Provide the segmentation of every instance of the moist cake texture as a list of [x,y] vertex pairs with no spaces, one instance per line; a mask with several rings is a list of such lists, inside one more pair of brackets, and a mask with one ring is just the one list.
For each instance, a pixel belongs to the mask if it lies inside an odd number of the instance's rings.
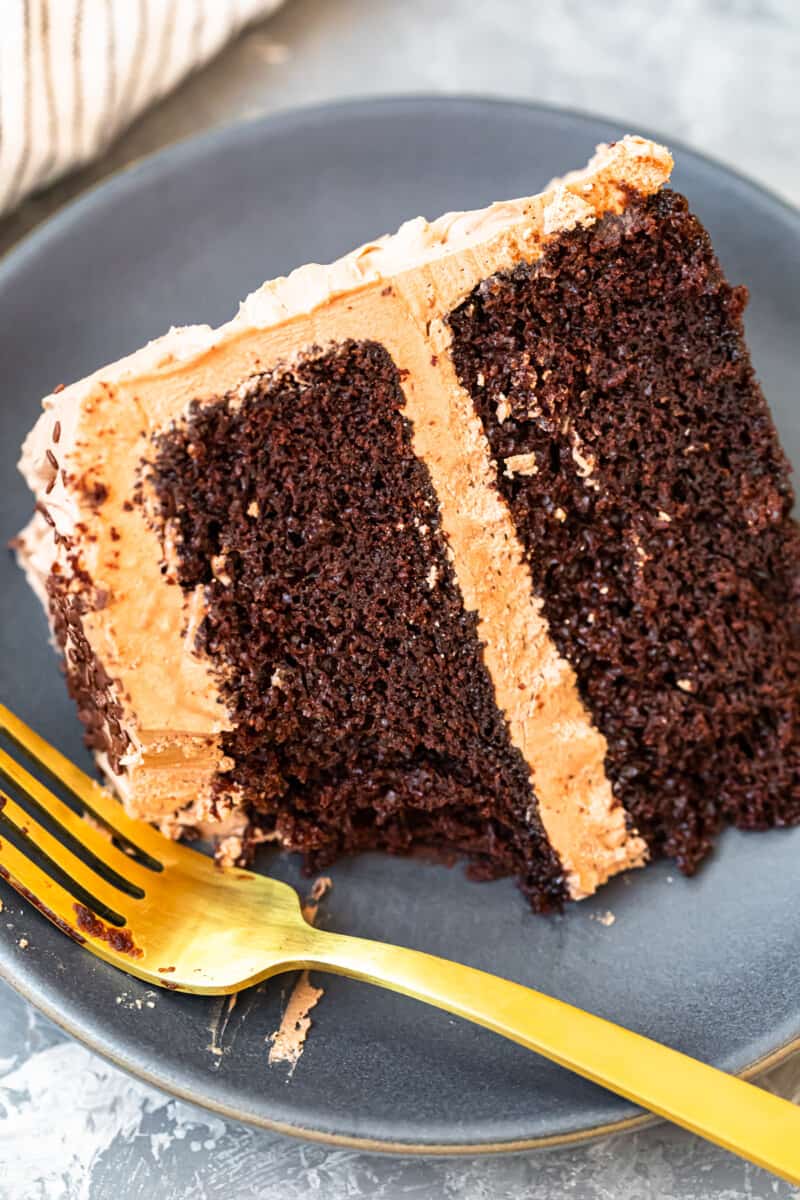
[[[798,594],[800,550],[787,465],[744,344],[741,316],[747,293],[726,283],[705,233],[681,197],[667,191],[646,198],[632,196],[624,211],[562,238],[537,261],[483,282],[451,316],[456,367],[480,414],[497,464],[497,485],[510,508],[558,651],[574,666],[582,698],[607,741],[606,769],[631,820],[653,851],[674,857],[686,872],[697,867],[724,819],[753,830],[800,821],[800,783]],[[525,458],[522,471],[501,466]]]
[[754,829],[799,821],[800,547],[787,466],[743,341],[744,290],[727,284],[707,236],[681,197],[665,189],[672,158],[656,144],[629,136],[535,197],[409,225],[327,267],[309,266],[259,289],[226,327],[181,329],[51,397],[23,450],[22,468],[37,498],[37,512],[22,537],[21,560],[47,608],[89,742],[128,810],[174,834],[200,823],[230,849],[267,837],[304,853],[311,868],[366,848],[466,854],[477,877],[513,874],[537,910],[590,894],[611,875],[664,853],[692,872],[725,822]]

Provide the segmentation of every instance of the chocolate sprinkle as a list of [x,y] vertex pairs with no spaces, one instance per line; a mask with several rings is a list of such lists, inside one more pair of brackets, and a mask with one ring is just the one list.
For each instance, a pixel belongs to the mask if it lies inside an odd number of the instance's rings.
[[41,514],[46,522],[51,528],[55,528],[55,522],[46,506],[42,502],[38,501],[35,506],[36,510]]
[[78,707],[78,714],[85,728],[84,741],[89,749],[106,753],[113,771],[118,774],[125,771],[120,759],[129,747],[130,740],[121,723],[125,713],[115,697],[113,682],[92,649],[83,627],[83,615],[107,604],[108,595],[98,588],[94,604],[90,601],[93,591],[91,578],[80,566],[76,555],[71,555],[69,562],[69,573],[52,571],[46,583],[54,636],[64,655],[63,662],[69,692]]
[[99,480],[83,480],[81,485],[85,497],[87,501],[91,506],[96,508],[103,504],[109,494],[109,488],[105,483]]

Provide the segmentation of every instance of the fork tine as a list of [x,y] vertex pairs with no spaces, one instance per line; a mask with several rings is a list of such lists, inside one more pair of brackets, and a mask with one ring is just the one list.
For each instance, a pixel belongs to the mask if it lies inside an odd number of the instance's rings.
[[7,841],[2,836],[2,822],[8,821],[31,842],[32,846],[41,851],[72,880],[109,910],[124,918],[126,908],[128,912],[137,902],[137,898],[127,894],[105,880],[49,832],[0,788],[0,840]]
[[89,823],[2,749],[0,749],[0,779],[5,776],[33,800],[38,807],[49,816],[96,859],[126,882],[143,889],[153,882],[153,871],[140,865],[132,856],[117,848],[107,834]]
[[74,940],[83,943],[87,939],[78,931],[74,897],[62,885],[54,880],[37,864],[32,861],[5,837],[0,837],[0,875],[28,901]]
[[121,804],[107,791],[12,713],[6,706],[0,703],[0,726],[36,761],[74,793],[81,803],[115,833],[158,860],[163,858],[166,849],[171,843],[144,822],[135,821],[126,814]]

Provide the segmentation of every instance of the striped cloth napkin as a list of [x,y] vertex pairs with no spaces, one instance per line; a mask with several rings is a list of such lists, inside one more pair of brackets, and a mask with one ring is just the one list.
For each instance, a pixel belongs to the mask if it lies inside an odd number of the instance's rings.
[[23,196],[100,153],[143,109],[175,87],[193,68],[206,62],[248,23],[275,10],[282,0],[0,0],[0,213],[11,209]]

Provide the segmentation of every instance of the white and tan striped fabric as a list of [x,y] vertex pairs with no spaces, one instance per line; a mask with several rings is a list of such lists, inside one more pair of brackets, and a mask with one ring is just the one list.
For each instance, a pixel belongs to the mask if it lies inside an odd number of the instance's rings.
[[164,95],[197,66],[206,62],[248,23],[276,9],[282,0],[0,0],[0,213],[11,209],[23,196],[98,154],[146,107]]

